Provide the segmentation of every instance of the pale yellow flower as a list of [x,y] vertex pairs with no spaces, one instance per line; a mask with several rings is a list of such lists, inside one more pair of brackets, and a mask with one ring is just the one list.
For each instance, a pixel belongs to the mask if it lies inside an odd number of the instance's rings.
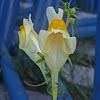
[[59,10],[58,14],[56,14],[53,8],[54,7],[48,7],[47,10],[47,14],[48,20],[50,24],[48,28],[48,31],[42,30],[40,30],[38,41],[39,41],[39,45],[41,50],[44,54],[44,55],[46,62],[48,65],[51,71],[54,70],[55,67],[55,70],[59,71],[66,61],[69,55],[74,53],[74,52],[76,48],[76,37],[70,37],[70,35],[69,35],[64,22],[62,19],[63,15],[63,10],[59,8]]
[[39,45],[41,50],[44,54],[45,60],[47,64],[51,71],[52,79],[52,84],[53,96],[53,100],[56,100],[57,96],[57,85],[53,83],[57,83],[58,81],[58,74],[61,68],[62,68],[66,61],[69,55],[74,53],[74,52],[76,48],[76,37],[70,37],[70,35],[69,35],[64,22],[62,19],[63,15],[63,10],[59,8],[58,10],[58,14],[57,15],[53,7],[48,7],[46,12],[49,23],[49,26],[47,31],[43,30],[40,30],[39,36],[38,41],[39,39]]
[[[40,47],[39,49],[38,38],[38,34],[34,31],[33,26],[33,24],[31,20],[31,13],[29,16],[29,19],[25,19],[24,17],[23,21],[23,25],[20,27],[20,31],[18,32],[19,34],[19,48],[23,50],[31,59],[33,61],[36,63],[36,61],[40,59],[40,56],[36,54],[38,53],[36,52],[41,52]],[[40,67],[40,68],[43,73],[43,74],[46,80],[45,71],[44,61],[41,62],[36,64]]]

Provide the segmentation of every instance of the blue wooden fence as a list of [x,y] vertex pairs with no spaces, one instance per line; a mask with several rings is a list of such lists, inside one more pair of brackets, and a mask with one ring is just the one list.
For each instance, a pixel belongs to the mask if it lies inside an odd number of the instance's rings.
[[100,0],[98,0],[98,4],[97,2],[98,6],[98,8],[97,13],[98,11],[97,24],[97,28],[96,41],[96,54],[95,67],[95,73],[94,80],[95,78],[94,83],[94,90],[93,94],[94,92],[93,99],[94,100],[100,100],[100,77],[99,79],[100,73]]
[[[18,18],[22,18],[24,17],[20,14],[23,14],[23,12],[18,9],[19,7],[19,0],[1,0],[0,3],[0,23],[3,23],[1,24],[0,25],[0,42],[1,40],[0,49],[0,53],[4,54],[5,55],[0,56],[0,63],[2,67],[2,73],[3,79],[9,95],[10,99],[11,100],[28,100],[28,98],[26,94],[20,79],[17,73],[12,69],[10,69],[15,67],[13,63],[10,59],[9,56],[8,57],[10,49],[12,45],[12,38],[13,30],[15,26],[16,20]],[[29,2],[34,4],[35,2],[35,5],[33,7],[37,8],[37,12],[36,10],[35,12],[36,9],[34,9],[34,13],[33,12],[34,20],[34,21],[37,26],[36,28],[35,26],[35,29],[38,33],[39,27],[40,29],[43,28],[47,28],[44,26],[47,26],[47,20],[45,20],[46,18],[45,12],[47,7],[51,5],[51,6],[55,6],[54,7],[60,3],[60,0],[51,0],[53,1],[49,0],[48,1],[42,0],[38,0],[34,2],[30,2],[30,0],[29,1]],[[65,91],[63,92],[68,94],[68,100],[72,100],[71,96],[70,95],[66,89],[65,88],[63,89],[67,91]],[[31,14],[33,10],[31,10],[32,6],[31,8],[28,9],[28,13],[26,9],[25,12],[28,15],[31,11]],[[5,52],[8,53],[8,55],[6,55]],[[41,16],[44,15],[43,17],[45,18],[42,18]],[[62,100],[61,98],[62,98],[61,96],[60,99],[58,100]],[[42,25],[43,26],[38,26],[38,25]],[[21,16],[18,16],[16,15],[20,15]],[[43,27],[44,22],[45,24]]]
[[[85,10],[87,12],[91,12],[96,13],[97,9],[97,0],[74,0],[72,1],[76,2],[77,6],[81,9],[79,10]],[[74,4],[75,4],[75,3],[74,2]]]
[[[15,26],[16,20],[18,17],[19,19],[23,18],[22,14],[23,14],[22,10],[18,10],[19,6],[19,0],[0,0],[0,49],[0,53],[4,53],[6,50],[9,54],[9,51],[12,45],[12,38],[13,30]],[[78,30],[76,36],[79,37],[86,37],[95,36],[96,34],[96,23],[97,21],[97,34],[96,39],[97,37],[96,48],[97,52],[96,57],[95,78],[94,87],[94,100],[99,100],[100,96],[100,91],[99,87],[100,81],[98,77],[99,75],[99,63],[100,51],[98,47],[100,47],[99,40],[100,31],[99,33],[100,21],[100,8],[98,5],[98,22],[97,20],[96,22],[96,18],[88,19],[80,20],[78,24]],[[13,68],[14,66],[12,62],[11,61],[8,56],[4,55],[2,56],[0,56],[0,59],[1,63],[0,63],[2,67],[2,74],[5,84],[6,87],[8,91],[9,97],[10,95],[10,100],[28,100],[28,99],[24,90],[23,86],[17,73],[12,70],[12,69],[8,67],[9,65]],[[27,10],[26,8],[25,13],[28,16],[30,12],[32,13],[33,17],[34,25],[35,23],[34,27],[37,33],[42,27],[42,29],[46,29],[47,27],[47,21],[45,13],[46,9],[48,6],[52,6],[56,7],[60,2],[60,0],[26,0],[26,2],[32,3],[32,6]],[[89,8],[91,12],[94,11],[96,3],[97,0],[82,0],[83,4],[85,3],[86,5],[86,10],[89,4],[90,7],[91,8]],[[68,96],[67,100],[72,100],[71,96],[70,95],[66,89],[64,87],[64,93],[67,93],[68,95]],[[98,4],[99,6],[100,4],[100,0],[98,0]],[[59,100],[62,100],[62,97],[60,97]],[[72,6],[76,4],[75,1]],[[3,44],[2,46],[1,44],[2,42]]]
[[[1,0],[0,3],[0,8],[1,6],[0,11],[0,42],[1,40],[0,45],[0,53],[2,53],[2,54],[6,52],[10,52],[9,51],[12,44],[12,39],[13,29],[16,22],[18,8],[19,4],[19,0]],[[27,100],[27,96],[26,96],[23,86],[17,73],[15,72],[10,68],[9,69],[9,65],[10,67],[14,67],[13,63],[11,61],[7,55],[6,54],[0,57],[1,61],[2,73],[3,79],[9,95],[10,99],[11,100]]]

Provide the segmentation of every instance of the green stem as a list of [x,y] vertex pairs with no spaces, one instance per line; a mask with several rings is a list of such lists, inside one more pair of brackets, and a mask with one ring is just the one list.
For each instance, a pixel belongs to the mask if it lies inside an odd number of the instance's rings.
[[40,69],[44,77],[45,81],[47,80],[46,76],[46,72],[44,62],[41,62],[41,64]]
[[52,80],[52,90],[53,100],[57,100],[57,90],[58,88],[56,83],[58,83],[58,72],[51,71],[53,72],[51,72]]
[[67,28],[69,24],[69,20],[70,16],[68,12],[66,23],[66,28]]
[[71,25],[72,36],[74,36],[74,28],[72,24]]

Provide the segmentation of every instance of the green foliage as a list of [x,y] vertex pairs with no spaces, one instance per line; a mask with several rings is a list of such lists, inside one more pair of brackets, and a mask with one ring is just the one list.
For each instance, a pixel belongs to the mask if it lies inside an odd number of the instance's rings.
[[50,81],[52,80],[50,79],[46,80],[46,81],[42,83],[37,85],[33,85],[25,81],[24,82],[25,84],[31,87],[38,87],[43,85],[49,82]]
[[[63,93],[63,84],[61,83],[56,83],[61,89],[57,94],[58,97],[62,95]],[[47,88],[47,90],[48,94],[52,95],[52,87],[51,89],[52,85],[50,84]]]
[[67,72],[67,71],[63,66],[60,71],[62,73],[66,75],[69,75],[71,73]]
[[[19,51],[14,56],[10,56],[6,53],[12,61],[12,63],[13,61],[16,68],[12,69],[13,70],[17,72],[20,76],[22,80],[25,84],[24,83],[25,87],[27,87],[26,85],[30,86],[31,88],[29,89],[32,89],[36,90],[36,88],[34,89],[34,87],[39,87],[37,90],[42,92],[43,94],[43,91],[47,88],[45,87],[46,88],[41,88],[41,86],[45,86],[43,85],[48,84],[47,92],[51,95],[52,95],[52,91],[51,86],[52,88],[51,81],[52,81],[51,78],[51,73],[49,68],[48,67],[45,69],[47,73],[46,72],[47,79],[44,83],[44,81],[42,77],[42,75],[36,65],[30,60],[26,56],[21,50],[17,50]],[[72,33],[72,36],[74,36],[74,31],[73,24],[74,24],[76,19],[78,19],[78,16],[76,14],[76,10],[79,8],[73,7],[75,8],[70,8],[70,4],[72,0],[70,0],[69,4],[68,2],[64,3],[65,2],[61,1],[62,5],[58,6],[60,8],[64,10],[64,16],[67,16],[66,27],[69,25],[70,28]],[[89,92],[85,89],[79,86],[74,84],[71,81],[70,83],[65,81],[64,79],[65,84],[68,88],[69,91],[73,97],[73,98],[77,97],[77,92],[80,97],[81,95],[82,100],[92,100],[90,99],[89,98],[90,95],[92,99],[92,93],[91,91]],[[76,52],[72,57],[71,55],[69,59],[68,57],[68,61],[70,65],[71,69],[73,68],[71,67],[74,65],[78,64],[85,65],[82,63],[80,63],[81,59],[85,62],[87,57],[84,57],[84,55],[82,51],[82,53],[78,53]],[[62,95],[63,91],[63,85],[60,83],[55,83],[62,89],[58,92],[58,96]],[[36,53],[40,56],[40,59],[35,63],[38,63],[44,60],[44,55],[40,52]],[[60,71],[60,73],[62,73],[66,75],[70,75],[70,73],[63,67]],[[87,48],[86,46],[83,51],[86,51],[85,50],[85,48]],[[1,72],[1,68],[0,66],[0,70]],[[32,85],[34,84],[38,84],[36,85]],[[79,100],[81,99],[77,99],[75,100]],[[73,64],[72,66],[72,63],[73,61]],[[64,78],[63,76],[62,80]],[[77,56],[77,60],[76,58]],[[8,67],[10,67],[9,65]],[[30,84],[31,82],[32,84]],[[74,71],[74,68],[73,69]]]
[[62,95],[63,93],[63,84],[61,83],[56,83],[61,89],[58,93],[57,95],[58,97]]
[[65,2],[65,4],[62,0],[61,3],[62,4],[56,7],[63,9],[64,13],[64,16],[69,14],[70,16],[70,17],[74,15],[78,16],[76,15],[76,11],[78,8],[77,7],[71,8],[70,7],[71,1],[73,0],[68,1],[70,2]]
[[65,4],[62,0],[61,3],[62,4],[56,7],[63,9],[64,13],[63,17],[67,15],[66,26],[66,28],[69,26],[71,30],[72,34],[73,37],[74,35],[74,29],[73,24],[74,24],[77,19],[78,21],[78,16],[76,14],[76,10],[79,8],[76,7],[70,8],[70,5],[72,0],[68,1],[70,2],[65,2]]
[[87,92],[87,89],[85,87],[81,87],[77,85],[72,83],[73,82],[67,82],[67,80],[60,74],[62,80],[67,87],[68,90],[73,98],[73,100],[92,100],[92,95],[93,97],[92,92],[92,90],[91,90]]
[[36,53],[40,56],[40,59],[35,62],[37,63],[42,62],[44,59],[44,55],[40,52]]

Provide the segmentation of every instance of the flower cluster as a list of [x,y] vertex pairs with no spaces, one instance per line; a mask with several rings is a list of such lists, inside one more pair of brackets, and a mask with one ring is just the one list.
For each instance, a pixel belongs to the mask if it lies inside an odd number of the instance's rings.
[[67,60],[69,55],[74,53],[74,52],[76,48],[76,37],[70,37],[70,36],[66,28],[65,22],[62,20],[63,14],[64,13],[62,9],[58,8],[58,13],[56,13],[53,7],[48,7],[46,11],[47,19],[48,17],[49,26],[47,31],[45,30],[40,30],[39,35],[35,32],[33,28],[33,24],[31,18],[31,14],[29,15],[29,19],[23,19],[23,24],[20,28],[19,35],[19,48],[23,50],[39,67],[44,76],[45,80],[47,80],[45,67],[44,60],[48,66],[48,67],[50,70],[52,82],[52,90],[53,100],[56,100],[57,96],[57,84],[55,83],[58,83],[58,75],[60,70],[63,66]]

